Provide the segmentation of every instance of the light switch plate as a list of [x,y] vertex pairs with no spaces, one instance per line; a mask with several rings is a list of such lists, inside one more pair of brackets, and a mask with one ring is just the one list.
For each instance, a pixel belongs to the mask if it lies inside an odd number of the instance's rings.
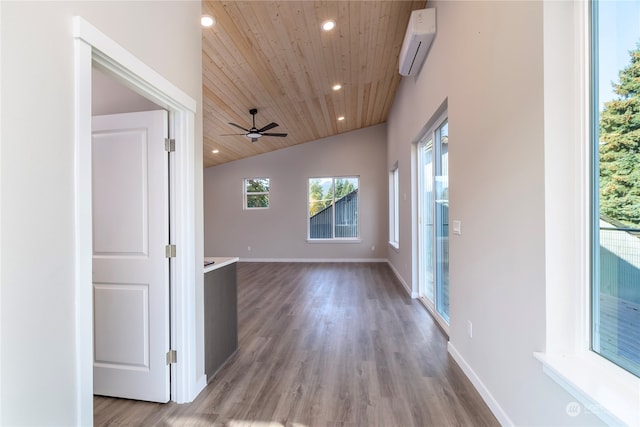
[[461,221],[459,220],[453,220],[453,224],[452,222],[453,228],[453,234],[457,235],[461,235]]

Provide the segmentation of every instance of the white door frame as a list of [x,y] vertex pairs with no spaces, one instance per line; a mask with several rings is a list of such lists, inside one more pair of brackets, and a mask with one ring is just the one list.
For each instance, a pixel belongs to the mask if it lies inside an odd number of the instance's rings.
[[172,239],[177,248],[177,255],[172,266],[171,307],[171,324],[172,346],[178,353],[178,361],[172,370],[171,399],[179,404],[192,401],[206,385],[206,376],[196,378],[197,364],[196,351],[195,222],[195,123],[196,101],[190,97],[81,17],[75,16],[73,20],[75,85],[75,272],[76,298],[76,376],[78,411],[77,418],[79,425],[93,425],[93,304],[92,287],[91,134],[91,72],[93,64],[108,72],[124,84],[169,111],[171,136],[176,142],[172,185],[174,206],[172,213],[173,234]]

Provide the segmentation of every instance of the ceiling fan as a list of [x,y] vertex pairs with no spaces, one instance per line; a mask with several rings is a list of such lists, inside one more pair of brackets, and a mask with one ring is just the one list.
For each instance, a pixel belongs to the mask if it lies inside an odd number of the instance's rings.
[[278,126],[280,126],[277,123],[273,122],[259,129],[255,126],[255,116],[257,113],[257,109],[249,109],[249,113],[253,116],[253,124],[251,128],[247,129],[237,124],[230,122],[228,123],[231,125],[241,129],[247,133],[239,134],[226,134],[220,136],[243,135],[247,137],[247,138],[251,139],[251,142],[256,142],[259,138],[263,136],[286,137],[288,133],[268,133],[265,132]]

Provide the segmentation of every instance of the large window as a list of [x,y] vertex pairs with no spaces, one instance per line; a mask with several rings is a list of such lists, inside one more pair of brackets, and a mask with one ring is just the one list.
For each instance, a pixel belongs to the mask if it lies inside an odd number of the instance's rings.
[[592,12],[593,26],[593,85],[592,98],[593,128],[592,147],[592,289],[592,349],[607,359],[634,374],[640,376],[640,28],[640,2],[624,2],[604,1],[595,3]]
[[[600,218],[602,199],[600,192],[601,174],[607,154],[604,146],[610,143],[599,136],[606,101],[620,97],[612,91],[611,82],[620,83],[619,72],[628,66],[639,35],[637,23],[640,16],[631,10],[638,7],[630,2],[607,2],[597,10],[592,2],[544,2],[544,43],[545,211],[545,292],[546,336],[545,351],[534,355],[542,364],[546,374],[573,395],[575,401],[567,403],[566,412],[580,425],[582,415],[596,415],[609,425],[640,425],[640,377],[631,373],[632,358],[627,356],[625,338],[630,328],[619,315],[623,307],[630,301],[628,293],[621,288],[623,276],[629,273],[628,253],[622,254],[619,248],[627,245],[615,244],[607,248],[605,233],[622,237],[624,242],[635,235],[617,223],[601,226]],[[615,47],[603,41],[603,37],[620,37],[635,33],[630,43],[615,42]],[[631,114],[622,121],[634,122],[637,116]],[[604,25],[603,19],[614,19],[615,23]],[[602,341],[613,338],[606,346]],[[613,14],[611,7],[620,10]],[[609,99],[601,92],[609,92]],[[605,305],[614,300],[614,306]]]
[[399,179],[398,164],[396,162],[389,175],[389,242],[394,248],[399,249],[399,193],[398,195],[399,187]]
[[358,226],[358,199],[359,177],[327,177],[325,178],[310,178],[308,182],[308,239],[357,239],[359,235]]
[[265,209],[269,207],[269,200],[270,182],[269,178],[248,178],[244,180],[244,209]]

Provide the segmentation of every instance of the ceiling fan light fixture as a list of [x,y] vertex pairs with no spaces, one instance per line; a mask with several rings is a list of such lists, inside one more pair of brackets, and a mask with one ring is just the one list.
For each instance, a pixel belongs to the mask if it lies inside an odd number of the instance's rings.
[[322,29],[325,31],[330,31],[335,28],[336,24],[335,21],[329,20],[322,23]]
[[254,139],[260,138],[263,135],[255,131],[250,131],[250,132],[246,134],[246,137]]
[[206,28],[208,28],[213,27],[216,23],[216,21],[212,16],[208,15],[202,15],[201,20],[201,25]]

